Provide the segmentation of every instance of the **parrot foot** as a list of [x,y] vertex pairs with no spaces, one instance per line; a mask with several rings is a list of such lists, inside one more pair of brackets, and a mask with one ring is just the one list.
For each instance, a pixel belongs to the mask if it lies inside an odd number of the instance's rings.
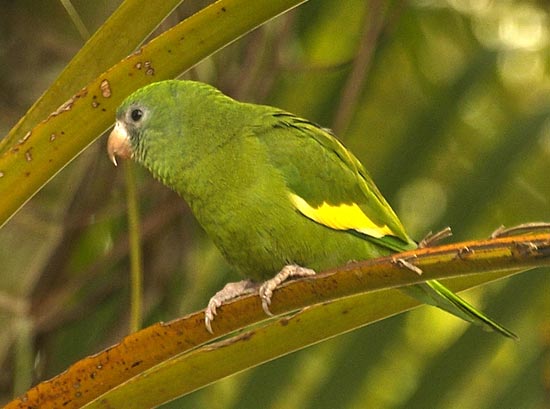
[[205,311],[205,318],[204,318],[206,329],[213,335],[211,324],[217,314],[217,308],[221,307],[226,302],[242,295],[246,295],[255,292],[258,287],[258,284],[250,280],[244,280],[237,282],[232,282],[227,284],[210,299]]
[[314,270],[295,265],[287,265],[271,279],[267,280],[260,286],[259,293],[262,303],[262,307],[265,313],[270,316],[273,316],[269,308],[274,290],[285,281],[290,278],[308,277],[317,274]]

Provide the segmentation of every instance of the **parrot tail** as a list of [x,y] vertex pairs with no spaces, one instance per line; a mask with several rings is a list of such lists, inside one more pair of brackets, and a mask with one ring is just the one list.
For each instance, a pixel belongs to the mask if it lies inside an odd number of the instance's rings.
[[507,337],[515,340],[519,339],[517,335],[507,329],[491,319],[437,281],[431,280],[424,283],[402,288],[405,293],[423,302],[439,308],[475,325],[481,326],[485,330],[497,332]]

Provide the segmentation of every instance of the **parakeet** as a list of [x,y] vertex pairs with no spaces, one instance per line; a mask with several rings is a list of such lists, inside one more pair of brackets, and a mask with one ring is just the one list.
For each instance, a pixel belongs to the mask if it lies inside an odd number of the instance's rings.
[[[278,108],[236,101],[209,85],[191,81],[169,80],[151,84],[136,91],[125,99],[117,111],[115,126],[108,140],[108,154],[116,165],[116,157],[132,158],[144,166],[160,181],[174,190],[187,201],[196,218],[230,264],[234,265],[247,279],[227,285],[211,299],[205,312],[205,324],[209,331],[217,308],[231,298],[255,290],[262,281],[259,291],[264,309],[268,313],[272,292],[287,277],[305,276],[356,260],[369,259],[416,248],[417,244],[408,235],[399,219],[379,191],[358,159],[340,143],[330,131]],[[408,294],[468,321],[511,338],[517,338],[514,334],[489,318],[435,280],[405,288]]]

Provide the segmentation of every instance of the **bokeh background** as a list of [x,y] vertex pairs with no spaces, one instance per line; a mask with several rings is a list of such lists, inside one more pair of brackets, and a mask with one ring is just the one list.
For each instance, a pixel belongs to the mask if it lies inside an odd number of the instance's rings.
[[[332,128],[365,165],[413,236],[420,240],[428,231],[452,226],[455,240],[484,238],[497,228],[532,221],[550,221],[550,18],[548,1],[477,0],[347,1],[314,0],[258,29],[195,67],[185,77],[209,82],[235,98],[278,106]],[[519,344],[471,327],[430,307],[397,316],[234,376],[163,407],[256,408],[549,408],[550,400],[550,270],[538,269],[466,293],[466,297],[521,336]],[[0,231],[0,405],[30,381],[34,383],[57,374],[77,360],[113,344],[127,333],[129,312],[128,243],[123,174],[107,161],[104,136],[100,138],[57,176]],[[181,199],[151,178],[137,167],[144,255],[146,324],[171,319],[204,307],[209,297],[227,281],[238,279],[202,231]],[[2,1],[0,17],[0,136],[5,134],[49,85],[83,44],[82,35],[59,0]],[[89,33],[100,26],[121,1],[71,1]],[[162,31],[209,2],[184,2],[156,31]],[[32,378],[20,369],[33,366]]]

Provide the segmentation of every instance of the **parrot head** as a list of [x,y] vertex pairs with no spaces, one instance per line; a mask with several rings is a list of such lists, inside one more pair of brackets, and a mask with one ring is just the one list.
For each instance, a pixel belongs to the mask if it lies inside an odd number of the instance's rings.
[[[126,159],[135,158],[139,163],[145,159],[141,153],[147,143],[161,143],[170,133],[165,131],[169,129],[172,106],[172,101],[169,82],[153,84],[140,89],[126,98],[117,110],[115,126],[108,139],[107,148],[110,160],[117,166],[117,158]],[[154,138],[152,134],[159,134],[159,125],[163,125],[162,138]]]
[[221,144],[228,135],[230,113],[238,109],[239,103],[224,95],[212,86],[192,81],[167,80],[151,84],[136,91],[126,98],[117,110],[115,126],[108,139],[107,149],[110,160],[116,165],[117,157],[123,159],[133,159],[149,168],[155,174],[166,172],[175,165],[185,166],[198,157]]

